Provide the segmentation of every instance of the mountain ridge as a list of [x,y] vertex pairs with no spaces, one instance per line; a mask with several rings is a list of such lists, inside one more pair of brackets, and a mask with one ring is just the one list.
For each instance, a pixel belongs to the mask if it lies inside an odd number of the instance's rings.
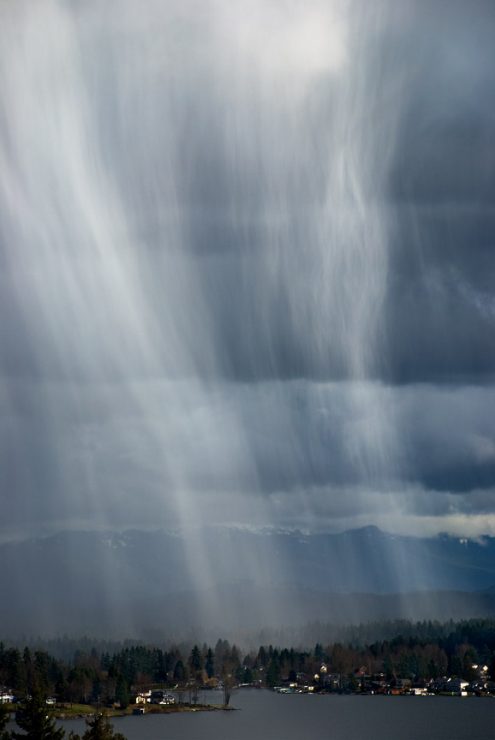
[[435,619],[464,618],[495,615],[495,538],[487,538],[483,544],[442,537],[421,539],[386,534],[374,527],[332,534],[272,533],[262,535],[230,528],[200,530],[183,537],[160,530],[112,532],[62,531],[46,537],[0,544],[0,561],[5,565],[0,572],[0,633],[103,633],[130,637],[162,631],[194,630],[205,632],[218,623],[231,630],[303,624],[312,620],[354,623],[393,618]]

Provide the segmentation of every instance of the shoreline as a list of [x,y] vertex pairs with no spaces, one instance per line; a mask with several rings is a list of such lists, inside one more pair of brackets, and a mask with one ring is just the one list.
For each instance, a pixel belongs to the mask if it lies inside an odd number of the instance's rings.
[[[54,709],[50,709],[49,712],[55,719],[64,721],[69,720],[84,720],[92,717],[100,713],[104,713],[109,718],[139,716],[134,714],[137,705],[129,705],[125,710],[101,707],[90,705],[75,704],[71,707],[63,706]],[[193,704],[184,703],[180,704],[163,706],[157,705],[153,705],[146,710],[141,716],[164,714],[207,712],[237,711],[235,707],[216,704]],[[12,705],[8,707],[11,722],[15,720],[16,707]]]
[[153,705],[140,715],[133,714],[137,705],[130,705],[125,710],[115,709],[109,709],[99,708],[92,705],[87,705],[90,711],[74,713],[75,712],[57,711],[53,714],[58,720],[81,719],[85,719],[91,717],[100,712],[104,713],[108,718],[139,716],[186,713],[207,712],[236,711],[234,707],[211,704],[199,704],[193,705],[187,704],[167,705],[168,706]]

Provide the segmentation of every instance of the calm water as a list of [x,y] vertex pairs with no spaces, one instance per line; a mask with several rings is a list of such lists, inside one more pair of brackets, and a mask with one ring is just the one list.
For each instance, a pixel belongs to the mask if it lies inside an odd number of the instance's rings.
[[[305,740],[309,738],[323,738],[333,740],[495,740],[495,699],[440,697],[404,697],[279,695],[268,691],[242,690],[233,695],[233,704],[239,711],[146,716],[115,719],[114,726],[130,740],[256,740]],[[73,722],[63,723],[66,728],[81,731],[85,723]]]

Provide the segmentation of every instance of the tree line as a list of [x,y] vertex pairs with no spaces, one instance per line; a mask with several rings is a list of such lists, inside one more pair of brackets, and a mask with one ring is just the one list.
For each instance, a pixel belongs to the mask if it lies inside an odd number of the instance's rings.
[[[172,646],[168,648],[138,644],[123,646],[113,652],[84,644],[85,649],[77,648],[70,659],[56,658],[45,650],[0,644],[0,685],[10,689],[25,703],[18,714],[21,719],[36,702],[44,702],[46,697],[54,697],[58,703],[85,703],[100,707],[118,705],[124,709],[139,691],[155,686],[175,688],[180,694],[195,687],[224,686],[226,704],[229,690],[235,684],[247,684],[270,687],[302,677],[314,677],[324,662],[326,671],[345,677],[350,681],[358,669],[371,675],[381,673],[388,681],[403,678],[428,681],[443,676],[457,677],[469,681],[475,678],[475,664],[488,665],[488,674],[495,678],[495,620],[477,619],[443,625],[433,622],[424,622],[413,625],[402,624],[401,634],[360,645],[358,641],[317,643],[311,648],[287,647],[267,645],[245,650],[220,638],[215,645]],[[90,721],[100,723],[108,720],[96,719]]]
[[[0,740],[64,740],[66,736],[64,729],[56,726],[55,718],[47,710],[45,697],[37,690],[32,694],[28,695],[20,702],[15,715],[15,722],[19,730],[8,730],[7,725],[10,718],[6,707],[0,703]],[[98,711],[94,716],[86,720],[86,730],[82,736],[70,731],[68,740],[126,740],[125,736],[114,731],[113,727],[107,716]]]

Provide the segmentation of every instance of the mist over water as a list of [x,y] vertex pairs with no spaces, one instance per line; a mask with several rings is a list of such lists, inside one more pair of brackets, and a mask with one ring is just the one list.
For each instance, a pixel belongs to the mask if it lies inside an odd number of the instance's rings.
[[[444,527],[455,533],[481,534],[475,517],[486,510],[495,468],[492,427],[481,411],[494,394],[489,384],[466,403],[453,393],[448,414],[457,423],[467,421],[467,436],[452,437],[442,422],[435,427],[428,387],[412,400],[400,385],[412,366],[400,321],[412,314],[399,288],[407,275],[430,296],[439,335],[448,324],[449,303],[424,267],[427,236],[420,236],[400,268],[397,255],[423,224],[415,203],[422,179],[403,158],[413,108],[437,43],[419,34],[427,19],[434,30],[442,20],[420,3],[360,2],[194,2],[77,2],[21,0],[0,5],[0,165],[1,443],[4,486],[11,491],[2,534],[5,539],[69,529],[164,528],[185,533],[184,550],[192,585],[203,588],[217,581],[204,541],[203,524],[335,530],[372,523],[399,531],[435,533]],[[465,302],[489,324],[491,299],[476,277],[462,287]],[[470,71],[460,60],[455,67],[441,52],[434,75],[443,84]],[[478,460],[477,478],[468,473],[461,497],[452,482],[459,449],[468,472]],[[430,381],[453,356],[447,346],[422,374]],[[448,129],[448,115],[465,104],[460,94],[436,119],[440,133]],[[454,5],[450,22],[454,39],[463,33],[462,7]],[[252,580],[259,580],[259,565],[250,552],[225,553],[252,565]],[[464,41],[487,53],[488,45],[476,26]],[[433,407],[442,409],[447,391],[432,389]],[[446,451],[441,459],[422,453],[437,446]],[[404,236],[404,207],[413,226]],[[218,610],[215,598],[198,609]],[[423,125],[428,142],[439,134]],[[394,290],[402,296],[390,308]]]

